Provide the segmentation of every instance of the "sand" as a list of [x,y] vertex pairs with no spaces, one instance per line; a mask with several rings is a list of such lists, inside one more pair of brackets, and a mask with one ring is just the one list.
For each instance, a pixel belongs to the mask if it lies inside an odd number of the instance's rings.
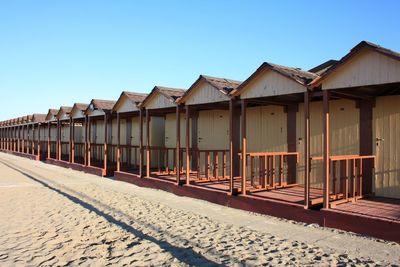
[[227,265],[231,266],[290,265],[351,265],[355,266],[374,265],[400,265],[400,245],[393,243],[343,232],[251,213],[220,206],[203,201],[177,196],[158,190],[142,188],[129,184],[82,173],[0,153],[0,266],[86,265],[97,266],[110,265],[157,266],[161,265],[174,266],[206,266]]

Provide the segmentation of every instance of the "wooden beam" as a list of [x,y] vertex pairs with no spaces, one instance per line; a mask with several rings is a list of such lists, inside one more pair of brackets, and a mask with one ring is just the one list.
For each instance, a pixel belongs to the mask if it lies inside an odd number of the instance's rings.
[[310,94],[308,90],[304,93],[304,158],[304,166],[305,164],[304,171],[304,206],[307,210],[309,208],[310,200],[310,174],[311,170],[310,149]]
[[104,115],[104,156],[103,161],[104,159],[103,165],[104,163],[103,167],[105,171],[106,174],[107,172],[107,167],[108,163],[107,159],[108,147],[108,116],[106,112]]
[[85,115],[85,120],[84,122],[85,126],[85,130],[84,147],[84,165],[87,166],[88,166],[88,117],[89,116]]
[[324,208],[329,210],[329,195],[330,195],[329,191],[330,169],[330,121],[329,104],[330,94],[329,90],[324,90],[323,93],[323,184],[324,184],[323,188]]
[[[71,122],[70,127],[72,128],[71,131],[72,131],[72,135],[71,142],[72,142],[71,147],[71,163],[75,163],[75,122],[74,118],[71,118]],[[82,128],[81,130],[81,135],[82,133]]]
[[87,166],[91,166],[91,151],[92,133],[92,125],[91,118],[92,117],[88,116],[88,125],[87,146]]
[[143,170],[144,166],[144,161],[143,136],[143,109],[140,109],[139,112],[139,146],[140,154],[139,171],[139,175],[142,179],[144,176]]
[[117,112],[117,161],[117,172],[120,172],[120,164],[121,160],[120,155],[120,114],[121,113]]
[[41,127],[41,123],[38,123],[38,142],[37,140],[38,144],[37,155],[39,158],[40,160],[41,150],[41,132],[40,134]]
[[[190,183],[190,157],[191,153],[190,148],[190,106],[188,105],[186,105],[186,111],[185,115],[186,123],[186,184],[189,185]],[[193,156],[196,153],[192,153],[192,158]]]
[[51,150],[50,152],[51,146],[51,124],[52,123],[48,122],[48,132],[47,149],[48,147],[47,154],[48,154],[47,157],[49,160],[51,157]]
[[69,160],[68,158],[69,163],[72,163],[72,119],[70,116],[69,121],[69,154],[68,152]]
[[242,130],[241,128],[242,134],[242,173],[241,186],[242,192],[240,192],[244,195],[246,195],[246,181],[247,169],[246,171],[247,165],[247,155],[246,157],[247,149],[247,141],[246,132],[247,128],[246,123],[246,112],[247,102],[244,98],[241,101],[241,116],[242,126],[241,124]]
[[[179,186],[181,182],[180,180],[181,164],[181,158],[180,147],[181,149],[180,142],[180,107],[178,104],[176,107],[176,167],[176,181]],[[165,163],[168,164],[168,163],[169,162]]]
[[150,110],[146,109],[146,176],[149,177],[150,177],[150,170],[151,166],[150,155],[150,116],[149,111]]

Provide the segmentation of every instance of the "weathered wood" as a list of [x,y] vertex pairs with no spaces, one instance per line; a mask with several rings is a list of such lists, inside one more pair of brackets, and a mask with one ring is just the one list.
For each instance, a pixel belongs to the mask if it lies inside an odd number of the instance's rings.
[[304,200],[304,207],[308,209],[309,208],[310,200],[310,174],[311,170],[310,151],[310,110],[309,112],[310,104],[310,95],[308,89],[304,94],[304,149],[304,184],[304,195],[305,193]]
[[329,91],[325,90],[323,93],[323,181],[324,185],[323,190],[324,208],[329,209],[329,196],[330,192],[329,192],[330,162],[330,127],[329,104]]
[[247,165],[246,158],[247,149],[246,124],[246,108],[247,104],[246,100],[242,99],[241,102],[241,114],[242,126],[241,124],[242,130],[242,170],[241,189],[241,193],[246,196],[246,181],[247,169],[246,171]]
[[120,170],[121,161],[121,157],[120,136],[120,114],[121,113],[117,112],[117,157],[116,161],[117,167],[116,169],[118,173]]
[[150,169],[151,165],[150,158],[150,116],[149,111],[150,110],[146,109],[146,176],[149,177],[150,177]]
[[[186,184],[189,185],[190,183],[190,157],[191,153],[190,148],[190,106],[188,105],[186,105],[186,111],[185,115],[186,121]],[[192,155],[192,159],[193,157],[195,153],[193,153]],[[193,119],[192,122],[193,124]]]
[[[176,165],[176,180],[177,184],[180,184],[181,183],[180,179],[181,167],[181,162],[180,143],[180,107],[178,104],[176,107]],[[165,163],[168,164],[168,163],[169,162]]]
[[139,175],[141,178],[144,177],[143,169],[144,167],[144,161],[143,136],[143,109],[140,109],[139,114],[139,148],[140,150]]

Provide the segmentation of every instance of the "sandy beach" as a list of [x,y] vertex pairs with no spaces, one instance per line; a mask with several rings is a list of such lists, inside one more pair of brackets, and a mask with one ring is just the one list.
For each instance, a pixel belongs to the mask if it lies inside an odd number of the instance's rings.
[[0,153],[0,266],[36,266],[59,265],[74,266],[79,265],[102,266],[106,265],[121,266],[127,265],[134,266],[213,266],[224,265],[235,266],[320,265],[324,266],[333,265],[346,266],[400,265],[400,245],[331,229],[327,229],[233,209],[198,200],[176,196],[166,192],[144,188],[106,178],[102,178]]

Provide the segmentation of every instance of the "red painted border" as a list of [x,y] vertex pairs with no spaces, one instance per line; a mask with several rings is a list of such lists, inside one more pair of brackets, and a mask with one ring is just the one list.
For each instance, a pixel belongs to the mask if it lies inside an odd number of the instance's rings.
[[64,161],[57,160],[55,159],[48,158],[44,161],[47,163],[61,167],[68,168],[75,170],[80,171],[91,174],[103,177],[104,176],[106,175],[104,169],[96,167],[91,166],[87,166],[80,164],[75,163],[71,163]]
[[27,158],[33,160],[40,160],[40,157],[38,155],[34,155],[20,152],[4,150],[1,150],[1,152],[8,154],[9,154],[21,157]]
[[400,222],[391,222],[365,216],[356,216],[358,215],[332,210],[314,210],[306,209],[301,205],[280,201],[273,200],[252,196],[230,196],[227,192],[190,185],[179,186],[172,182],[156,178],[141,178],[137,175],[123,172],[114,172],[114,180],[122,181],[134,184],[138,186],[159,189],[181,196],[191,197],[230,207],[292,220],[308,223],[313,223],[325,227],[335,228],[393,241],[400,242]]

